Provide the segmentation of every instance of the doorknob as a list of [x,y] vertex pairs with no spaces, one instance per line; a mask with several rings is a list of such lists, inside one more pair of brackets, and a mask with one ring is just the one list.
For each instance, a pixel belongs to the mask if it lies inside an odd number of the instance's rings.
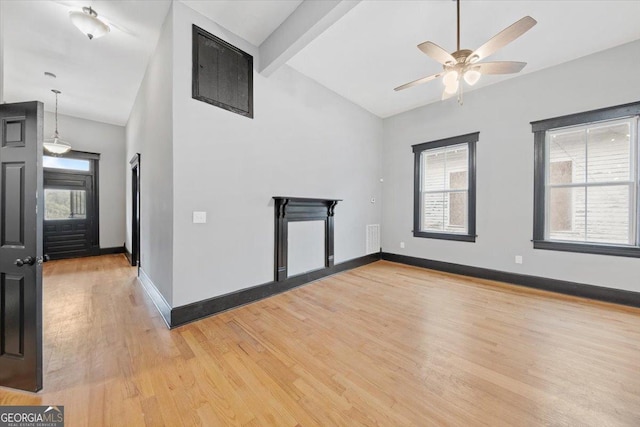
[[34,257],[28,256],[26,258],[22,259],[17,259],[14,263],[16,266],[21,267],[25,265],[34,265],[36,261],[36,260]]

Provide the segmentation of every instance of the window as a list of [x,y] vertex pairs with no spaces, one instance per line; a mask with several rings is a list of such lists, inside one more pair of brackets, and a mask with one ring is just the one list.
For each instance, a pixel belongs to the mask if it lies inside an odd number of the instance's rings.
[[464,241],[475,241],[475,144],[478,140],[479,133],[465,135],[414,145],[414,236]]
[[534,248],[640,257],[640,213],[638,115],[640,111],[640,103],[636,103],[532,123],[536,143],[535,191]]
[[43,156],[43,168],[61,169],[79,171],[90,171],[90,166],[91,162],[87,159],[71,158],[63,157]]
[[44,189],[45,200],[45,220],[86,219],[86,190],[54,189]]

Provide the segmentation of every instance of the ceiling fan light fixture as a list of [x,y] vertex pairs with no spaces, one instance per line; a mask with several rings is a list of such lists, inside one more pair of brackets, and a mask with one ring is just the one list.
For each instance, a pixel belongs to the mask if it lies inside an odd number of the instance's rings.
[[459,76],[458,71],[454,70],[449,70],[451,71],[446,72],[443,78],[443,84],[447,87],[451,87],[455,82],[457,87],[458,74]]
[[84,34],[91,40],[95,38],[98,38],[103,36],[110,32],[110,28],[108,25],[98,18],[98,14],[90,7],[83,7],[81,11],[73,11],[69,12],[69,16],[72,23]]
[[455,94],[458,90],[459,86],[459,82],[456,78],[452,83],[446,85],[445,88],[445,92],[449,94]]
[[481,74],[478,70],[472,69],[468,69],[468,70],[464,72],[463,79],[464,77],[465,82],[471,86],[475,85],[479,80],[481,76]]

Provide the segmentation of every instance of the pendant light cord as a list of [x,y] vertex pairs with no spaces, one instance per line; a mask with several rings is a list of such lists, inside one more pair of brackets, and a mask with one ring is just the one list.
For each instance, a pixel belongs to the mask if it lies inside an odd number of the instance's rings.
[[55,131],[56,137],[58,134],[58,94],[59,93],[55,92],[55,96],[56,102],[55,107],[56,105],[55,112]]
[[52,89],[51,91],[55,94],[55,134],[57,137],[58,133],[58,96],[61,92],[60,91],[56,89]]

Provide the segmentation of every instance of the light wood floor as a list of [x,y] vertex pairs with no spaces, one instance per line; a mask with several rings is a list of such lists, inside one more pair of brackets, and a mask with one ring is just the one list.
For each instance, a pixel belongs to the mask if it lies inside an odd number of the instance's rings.
[[0,404],[64,404],[68,426],[181,426],[209,425],[284,426],[380,425],[385,426],[477,425],[640,426],[640,310],[604,304],[381,262],[345,273],[171,331],[167,329],[121,255],[46,263],[45,272],[45,389],[37,395],[0,389]]

